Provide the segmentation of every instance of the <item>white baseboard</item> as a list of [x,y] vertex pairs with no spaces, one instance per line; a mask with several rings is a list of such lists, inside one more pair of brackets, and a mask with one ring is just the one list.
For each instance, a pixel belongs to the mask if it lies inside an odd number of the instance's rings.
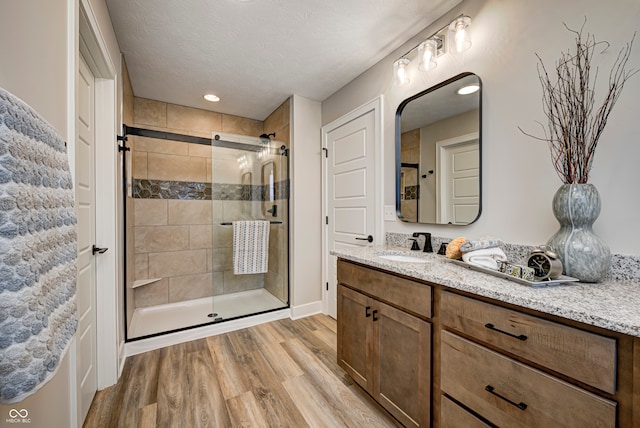
[[166,334],[159,336],[125,343],[124,352],[125,358],[131,356],[141,353],[173,345],[233,331],[277,320],[291,317],[291,309],[284,309],[257,315],[238,319],[173,333]]
[[291,319],[295,320],[317,314],[323,313],[323,305],[321,300],[315,302],[293,307],[291,307]]

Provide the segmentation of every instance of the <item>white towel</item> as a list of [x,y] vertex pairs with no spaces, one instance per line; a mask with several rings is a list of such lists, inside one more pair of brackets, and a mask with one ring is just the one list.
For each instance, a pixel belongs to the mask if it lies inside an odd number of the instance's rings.
[[249,274],[266,273],[268,269],[269,237],[270,225],[270,221],[233,221],[233,256],[234,274]]
[[506,255],[502,249],[498,247],[494,247],[490,248],[485,248],[462,254],[462,258],[464,262],[478,266],[495,270],[499,269],[497,261],[507,261]]

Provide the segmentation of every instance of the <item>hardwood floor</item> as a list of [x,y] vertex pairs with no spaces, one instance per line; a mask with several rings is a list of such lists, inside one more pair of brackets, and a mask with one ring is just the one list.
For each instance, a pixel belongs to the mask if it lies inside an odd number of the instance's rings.
[[97,393],[83,427],[181,427],[188,428],[195,427],[399,427],[398,423],[354,383],[336,363],[336,321],[323,314],[294,321],[287,319],[140,354],[128,359],[119,383]]

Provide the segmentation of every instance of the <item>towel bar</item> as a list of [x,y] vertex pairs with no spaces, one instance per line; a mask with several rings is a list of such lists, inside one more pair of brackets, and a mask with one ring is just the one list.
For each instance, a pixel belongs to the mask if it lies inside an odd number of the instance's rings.
[[[282,221],[270,221],[270,224],[282,224]],[[224,222],[220,223],[220,225],[231,225],[234,223],[230,222]]]

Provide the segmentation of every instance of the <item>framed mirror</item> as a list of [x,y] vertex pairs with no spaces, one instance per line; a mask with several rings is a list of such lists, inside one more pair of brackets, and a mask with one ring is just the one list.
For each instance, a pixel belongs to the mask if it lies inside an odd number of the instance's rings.
[[396,209],[398,218],[406,222],[433,224],[467,225],[477,220],[480,215],[482,206],[481,183],[482,179],[481,162],[482,143],[481,128],[481,82],[477,74],[463,73],[404,100],[399,106],[396,113]]

